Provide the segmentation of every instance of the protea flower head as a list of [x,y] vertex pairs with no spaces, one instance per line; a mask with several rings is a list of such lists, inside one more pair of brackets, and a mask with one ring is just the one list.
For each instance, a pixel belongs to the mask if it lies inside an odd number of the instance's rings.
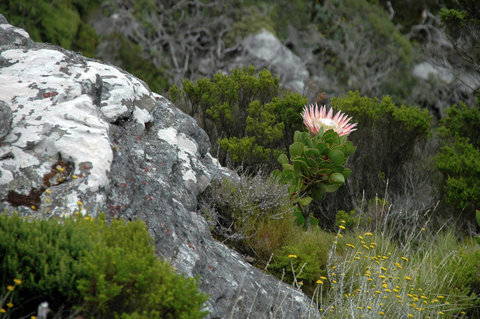
[[318,134],[320,127],[323,127],[323,130],[326,131],[330,129],[334,130],[339,136],[347,136],[356,129],[357,123],[349,123],[351,118],[339,111],[333,117],[333,110],[331,107],[327,114],[326,105],[319,108],[317,104],[313,105],[305,106],[304,110],[302,114],[303,120],[309,131],[316,135]]

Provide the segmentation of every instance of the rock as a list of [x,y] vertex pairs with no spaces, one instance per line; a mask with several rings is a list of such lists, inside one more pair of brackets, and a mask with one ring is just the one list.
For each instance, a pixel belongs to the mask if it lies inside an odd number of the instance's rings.
[[285,46],[268,30],[263,29],[258,33],[247,37],[242,43],[243,51],[241,55],[235,58],[230,67],[230,68],[248,65],[254,65],[258,70],[265,67],[269,69],[279,76],[282,87],[290,89],[296,92],[302,93],[304,88],[304,82],[309,76],[304,62],[301,58],[297,56]]
[[6,133],[0,145],[0,210],[15,210],[26,217],[49,218],[67,215],[77,211],[94,215],[104,211],[108,218],[142,219],[148,226],[158,253],[186,276],[199,277],[199,288],[210,295],[205,308],[211,312],[208,318],[269,318],[304,318],[311,309],[309,300],[305,295],[245,262],[239,254],[212,238],[206,220],[197,213],[197,197],[214,179],[231,174],[210,155],[208,137],[192,118],[183,113],[163,97],[150,91],[144,82],[117,68],[50,45],[32,42],[25,31],[6,24],[4,18],[0,15],[0,51],[0,112],[10,109],[12,116],[10,128],[5,119],[0,122]]
[[423,62],[416,65],[413,69],[413,75],[424,80],[428,80],[429,76],[436,76],[441,80],[447,83],[451,83],[454,79],[454,75],[448,69],[438,66],[433,65],[428,62]]
[[8,105],[4,102],[0,100],[0,141],[7,135],[10,129],[12,119],[13,115],[12,116],[12,111]]

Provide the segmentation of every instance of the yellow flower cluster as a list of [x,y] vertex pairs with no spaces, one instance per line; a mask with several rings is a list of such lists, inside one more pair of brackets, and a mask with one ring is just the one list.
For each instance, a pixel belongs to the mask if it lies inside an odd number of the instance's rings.
[[4,296],[0,298],[0,313],[5,313],[8,311],[3,307],[4,305],[8,308],[13,308],[14,304],[11,301],[4,304],[9,294],[13,291],[14,291],[16,286],[22,284],[22,281],[19,279],[15,278],[13,281],[14,284],[12,285],[8,285],[7,288],[7,294]]

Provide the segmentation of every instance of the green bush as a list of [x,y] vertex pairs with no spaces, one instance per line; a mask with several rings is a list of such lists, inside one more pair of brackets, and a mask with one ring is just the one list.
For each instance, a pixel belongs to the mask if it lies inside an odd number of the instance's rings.
[[213,80],[205,79],[200,79],[195,83],[187,79],[182,81],[182,90],[175,86],[171,88],[170,93],[174,102],[178,102],[179,107],[195,117],[209,136],[215,150],[219,145],[223,152],[219,156],[222,163],[226,163],[227,156],[237,165],[243,164],[250,167],[265,163],[275,166],[275,159],[290,143],[294,131],[301,128],[302,120],[300,114],[307,100],[299,94],[286,93],[282,95],[279,85],[279,79],[266,70],[262,70],[256,75],[254,67],[233,70],[231,75],[215,74]]
[[43,42],[48,42],[62,47],[66,49],[73,49],[81,51],[84,55],[93,57],[98,39],[94,29],[86,23],[86,17],[90,10],[101,4],[105,0],[90,0],[86,1],[74,0],[56,0],[52,1],[42,0],[32,2],[28,0],[10,0],[0,3],[0,11],[8,20],[13,25],[24,28],[30,35],[34,41]]
[[468,139],[471,144],[476,148],[480,148],[480,95],[479,97],[479,105],[470,107],[467,106],[463,103],[458,106],[453,106],[448,109],[446,118],[441,122],[442,126],[441,132],[446,139],[454,137],[456,135]]
[[445,182],[443,190],[446,201],[455,207],[461,209],[466,209],[467,213],[471,213],[473,222],[473,213],[476,208],[480,207],[480,107],[468,107],[463,104],[458,107],[453,105],[447,112],[447,116],[442,122],[440,133],[443,145],[435,159],[438,169],[443,173]]
[[278,158],[278,162],[282,165],[282,171],[274,171],[273,175],[279,178],[280,182],[285,183],[289,185],[288,191],[291,196],[291,200],[296,204],[297,210],[298,222],[310,230],[311,226],[311,222],[318,223],[315,219],[312,220],[308,207],[314,198],[316,200],[321,200],[325,193],[335,192],[339,188],[345,184],[345,180],[350,176],[351,170],[344,167],[349,157],[356,149],[346,136],[339,136],[334,130],[328,129],[325,133],[322,126],[317,134],[313,136],[308,132],[295,131],[294,142],[289,148],[289,159],[285,154],[281,154]]
[[466,62],[478,74],[480,71],[479,63],[480,59],[480,52],[477,45],[480,39],[480,3],[476,0],[460,0],[446,3],[447,8],[442,8],[440,11],[440,18],[446,34],[458,56]]
[[57,313],[78,311],[82,316],[100,318],[128,317],[143,318],[200,318],[206,313],[199,311],[207,297],[196,290],[196,280],[186,279],[173,273],[168,264],[159,260],[154,253],[154,249],[144,223],[139,221],[133,222],[113,221],[109,227],[103,217],[95,220],[89,218],[67,218],[59,220],[26,220],[16,215],[10,216],[3,213],[0,217],[0,277],[4,286],[16,277],[23,282],[16,292],[13,302],[16,313],[25,315],[35,311],[40,302],[48,301],[50,308]]
[[299,231],[288,240],[285,246],[277,251],[268,269],[275,275],[280,278],[285,270],[284,281],[293,285],[298,285],[301,281],[302,290],[311,296],[316,286],[316,281],[323,276],[327,276],[327,264],[328,256],[333,240],[333,235],[325,232],[316,227],[313,231],[305,232]]
[[358,122],[357,130],[349,137],[358,149],[349,163],[352,170],[351,182],[355,185],[354,189],[358,191],[365,190],[368,196],[384,193],[385,177],[390,180],[390,189],[397,187],[402,182],[403,174],[402,167],[407,161],[412,159],[413,152],[417,143],[429,137],[431,117],[426,110],[410,106],[396,106],[387,95],[380,101],[375,98],[363,97],[357,92],[349,92],[346,96],[331,98],[331,104],[335,110],[341,110],[353,118],[352,122]]
[[215,236],[242,253],[255,259],[255,264],[265,265],[275,249],[281,247],[290,233],[298,231],[292,220],[293,207],[285,185],[281,185],[272,177],[266,177],[259,172],[254,175],[241,174],[238,178],[225,178],[212,184],[202,195],[200,201],[201,211],[209,222],[212,232]]
[[354,209],[349,212],[348,212],[344,210],[339,210],[336,215],[335,218],[335,224],[337,227],[341,225],[343,225],[346,229],[351,230],[352,230],[357,226],[360,224],[361,218],[357,216],[357,212],[356,209]]

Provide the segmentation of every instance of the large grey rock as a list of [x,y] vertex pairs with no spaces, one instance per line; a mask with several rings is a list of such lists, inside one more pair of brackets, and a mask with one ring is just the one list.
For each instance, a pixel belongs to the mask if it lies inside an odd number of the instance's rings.
[[280,78],[281,86],[292,90],[296,92],[302,93],[304,89],[304,82],[309,78],[309,73],[306,68],[306,63],[285,46],[268,30],[262,29],[259,33],[248,36],[242,43],[243,50],[241,54],[237,56],[230,66],[230,68],[252,64],[258,69],[265,67],[273,71]]
[[11,39],[12,43],[2,42],[0,49],[0,101],[10,109],[12,114],[11,125],[0,146],[0,209],[15,210],[24,215],[46,218],[68,215],[76,211],[93,215],[105,211],[109,218],[144,219],[153,237],[158,254],[169,260],[179,273],[200,278],[199,288],[210,295],[206,307],[210,312],[209,318],[297,318],[306,317],[311,309],[309,298],[245,262],[239,254],[212,238],[206,220],[197,213],[197,195],[205,189],[212,179],[231,174],[209,154],[209,139],[193,119],[180,111],[166,99],[150,91],[142,81],[115,67],[92,60],[54,46],[31,42],[26,31],[4,24],[0,25],[0,39]]
[[8,105],[4,102],[0,100],[0,141],[1,141],[3,137],[7,135],[10,130],[11,123],[13,115],[12,116],[12,111]]

